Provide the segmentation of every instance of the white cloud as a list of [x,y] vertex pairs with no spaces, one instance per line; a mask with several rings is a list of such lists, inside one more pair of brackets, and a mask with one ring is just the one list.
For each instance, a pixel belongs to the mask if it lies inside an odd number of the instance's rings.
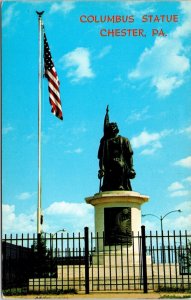
[[156,152],[156,150],[162,148],[162,145],[160,141],[163,137],[167,136],[171,131],[167,130],[162,131],[158,133],[149,133],[145,130],[138,135],[138,136],[132,138],[131,141],[133,148],[138,148],[148,146],[150,147],[145,149],[141,152],[141,154],[146,155],[150,155]]
[[185,201],[183,202],[182,202],[175,207],[175,209],[178,209],[176,210],[180,209],[183,213],[186,212],[191,211],[191,201]]
[[176,217],[174,213],[172,216],[174,217],[168,218],[168,217],[163,220],[163,225],[165,233],[168,230],[172,232],[174,230],[178,232],[181,230],[182,231],[188,230],[190,233],[191,227],[191,215],[190,213],[186,214],[179,213],[177,212],[178,215]]
[[100,59],[104,57],[111,51],[112,47],[111,45],[107,45],[109,46],[105,46],[98,55],[98,59]]
[[180,4],[181,9],[185,16],[185,18],[181,26],[179,26],[172,32],[166,37],[162,38],[156,38],[154,44],[150,49],[146,48],[139,58],[135,69],[131,71],[128,75],[129,79],[145,79],[149,78],[151,86],[156,88],[157,93],[160,97],[164,97],[170,95],[172,91],[180,86],[184,83],[184,76],[186,72],[190,69],[190,65],[189,60],[186,56],[184,52],[183,41],[183,37],[186,37],[191,34],[191,12],[190,14],[191,7],[191,3],[186,2],[187,6]]
[[75,151],[73,152],[78,154],[83,152],[84,151],[80,148],[78,148],[74,150]]
[[[127,13],[135,16],[139,18],[141,16],[145,14],[153,14],[155,10],[154,9],[151,5],[153,4],[149,3],[149,5],[144,1],[141,0],[137,1],[125,1],[121,3],[122,7],[129,12]],[[139,7],[141,4],[141,8],[140,9]],[[142,8],[143,7],[144,5],[144,8]]]
[[61,63],[63,63],[64,67],[69,69],[67,75],[71,80],[73,82],[78,82],[83,79],[86,78],[93,78],[95,75],[91,67],[90,57],[90,53],[89,49],[81,47],[79,47],[74,50],[70,52],[63,56],[60,60]]
[[34,191],[33,193],[27,192],[23,192],[16,196],[17,199],[22,200],[27,200],[33,197],[36,193]]
[[154,141],[158,141],[160,138],[160,133],[151,133],[151,134],[146,131],[142,131],[144,132],[141,132],[141,134],[137,136],[132,138],[131,142],[134,148],[138,148],[149,144],[150,143]]
[[191,138],[191,126],[190,126],[188,127],[187,127],[179,131],[180,134],[188,134]]
[[57,220],[57,225],[61,228],[65,227],[67,231],[71,233],[83,232],[84,229],[87,225],[92,233],[94,230],[94,217],[93,208],[92,206],[85,203],[75,203],[62,201],[60,202],[55,202],[53,203],[44,211],[45,215],[45,219],[48,220],[49,224],[53,224],[54,227],[55,225],[55,217]]
[[185,158],[175,162],[174,165],[183,167],[187,168],[191,168],[191,156],[189,156]]
[[2,129],[2,134],[5,135],[14,130],[14,128],[10,125],[7,126]]
[[176,227],[177,229],[181,228],[179,229],[184,228],[181,230],[186,230],[190,231],[191,229],[191,214],[189,214],[185,216],[180,216],[180,217],[176,219]]
[[145,217],[143,218],[142,219],[142,224],[144,225],[147,232],[151,232],[149,231],[156,232],[154,231],[159,230],[159,221],[156,220],[156,223],[155,221],[151,221],[149,220]]
[[36,231],[36,227],[34,222],[31,222],[31,220],[34,220],[36,215],[35,213],[33,214],[22,214],[16,215],[15,210],[15,205],[2,204],[2,227],[3,233],[19,233],[17,234],[26,233],[33,233]]
[[15,218],[15,213],[14,215],[15,207],[14,205],[3,204],[2,207],[2,213],[5,214],[5,218],[4,216],[3,221],[6,221],[7,224],[12,224]]
[[80,154],[84,151],[83,150],[82,148],[75,148],[77,149],[70,150],[66,150],[65,153],[74,154],[72,153],[76,154]]
[[127,117],[126,122],[131,122],[129,123],[133,122],[142,121],[147,119],[151,116],[148,115],[149,106],[146,106],[145,108],[140,111],[137,110],[132,112],[128,118]]
[[190,24],[191,16],[191,3],[187,2],[188,1],[184,2],[184,1],[180,3],[180,9],[182,13],[183,14],[185,15],[185,19],[183,24],[177,27],[175,31],[172,34],[173,37],[177,38],[181,38],[186,37],[191,34],[191,28]]
[[176,191],[184,188],[185,187],[181,184],[183,183],[178,182],[174,182],[168,187],[168,191],[173,192],[171,191]]
[[[171,214],[163,219],[163,228],[165,233],[166,233],[168,229],[171,233],[175,230],[177,232],[186,230],[190,231],[191,229],[191,202],[186,201],[181,203],[175,207],[172,207],[172,211],[175,210],[181,210],[181,212],[175,212]],[[142,224],[144,224],[147,231],[151,231],[153,232],[157,230],[160,234],[160,220],[157,220],[157,218],[152,216],[147,216],[143,218],[142,219]],[[160,218],[160,214],[158,217]],[[166,214],[162,215],[163,216]]]
[[88,214],[90,207],[85,203],[70,203],[63,201],[59,202],[53,202],[45,211],[46,214],[51,215],[61,215],[59,214],[66,215],[71,214],[76,217],[83,217],[87,214]]
[[15,4],[12,4],[12,6],[11,4],[3,14],[2,27],[8,26],[14,17],[16,17],[19,13],[19,12],[15,10]]
[[[54,233],[60,229],[65,228],[69,234],[73,233],[84,232],[84,227],[89,226],[90,232],[94,232],[94,218],[93,207],[85,203],[70,203],[62,201],[63,202],[53,202],[48,208],[44,209],[43,213],[44,217],[44,223],[42,227],[43,232]],[[19,235],[22,233],[28,233],[32,234],[36,232],[36,222],[37,216],[36,212],[28,213],[16,214],[15,205],[3,204],[2,207],[2,228],[3,232],[8,234],[13,233],[18,233]]]
[[189,176],[183,180],[186,182],[191,183],[191,176]]
[[154,154],[157,150],[158,149],[162,148],[162,144],[158,141],[155,142],[150,145],[150,148],[147,148],[142,151],[141,152],[142,155],[150,155]]
[[182,79],[177,79],[179,78],[175,76],[169,77],[163,75],[163,77],[154,77],[152,82],[155,87],[157,88],[157,93],[158,91],[159,96],[167,96],[171,94],[172,90],[177,88],[182,85],[183,81]]
[[178,197],[187,196],[189,193],[189,191],[185,190],[179,190],[171,192],[170,197]]
[[61,12],[65,14],[69,13],[69,12],[75,8],[75,3],[72,1],[65,2],[67,1],[60,3],[55,3],[51,5],[50,12],[51,13]]
[[[180,182],[176,181],[177,182],[174,182],[167,188],[170,193],[170,197],[181,197],[186,196],[190,194],[189,191],[190,190],[185,189],[184,185]],[[181,180],[184,182],[185,182],[185,180]]]
[[190,126],[186,128],[185,127],[185,132],[189,134],[191,134],[191,126]]
[[35,136],[35,134],[29,134],[31,135],[27,135],[26,138],[28,141],[33,140],[34,140]]
[[78,127],[75,127],[71,128],[70,132],[74,135],[77,135],[82,134],[86,132],[87,132],[87,130],[86,126],[82,124],[81,126],[80,123]]
[[169,226],[173,228],[175,225],[175,229],[179,232],[179,230],[185,231],[186,229],[189,233],[191,230],[191,214],[189,213],[186,215],[181,215],[177,218],[176,218],[174,226],[173,227],[172,222],[170,219]]

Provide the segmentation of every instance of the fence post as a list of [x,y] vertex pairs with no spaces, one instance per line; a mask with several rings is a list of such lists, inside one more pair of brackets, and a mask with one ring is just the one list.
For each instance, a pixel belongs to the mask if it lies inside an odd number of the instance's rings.
[[86,227],[84,229],[85,246],[85,293],[88,294],[89,294],[89,229],[90,228]]
[[143,224],[141,227],[141,233],[142,239],[141,237],[142,243],[142,260],[143,276],[143,283],[144,293],[147,293],[148,292],[147,283],[147,272],[146,255],[146,242],[145,231],[145,227]]

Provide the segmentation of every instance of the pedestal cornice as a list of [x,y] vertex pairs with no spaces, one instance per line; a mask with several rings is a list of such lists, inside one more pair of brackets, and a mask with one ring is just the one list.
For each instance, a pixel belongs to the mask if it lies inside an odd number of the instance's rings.
[[102,192],[98,193],[93,196],[85,198],[86,203],[90,204],[94,206],[99,204],[110,203],[133,203],[142,204],[146,202],[148,202],[149,198],[148,196],[140,194],[140,193],[132,191],[105,191],[107,192]]

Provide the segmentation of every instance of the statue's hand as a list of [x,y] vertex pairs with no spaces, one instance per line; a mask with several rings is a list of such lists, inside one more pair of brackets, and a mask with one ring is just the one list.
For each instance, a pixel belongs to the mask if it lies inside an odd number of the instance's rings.
[[136,174],[135,170],[133,169],[131,169],[129,173],[129,178],[131,179],[135,178]]
[[101,168],[98,172],[98,178],[101,179],[104,175],[104,170],[102,169]]

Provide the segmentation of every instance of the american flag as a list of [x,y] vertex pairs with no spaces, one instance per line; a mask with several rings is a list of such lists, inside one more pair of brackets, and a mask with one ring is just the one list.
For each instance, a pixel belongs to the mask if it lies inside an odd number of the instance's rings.
[[59,86],[60,84],[54,64],[52,58],[47,40],[46,35],[44,32],[44,62],[45,76],[48,80],[49,100],[52,107],[52,108],[51,112],[60,119],[63,120],[62,109],[60,97],[60,93]]

